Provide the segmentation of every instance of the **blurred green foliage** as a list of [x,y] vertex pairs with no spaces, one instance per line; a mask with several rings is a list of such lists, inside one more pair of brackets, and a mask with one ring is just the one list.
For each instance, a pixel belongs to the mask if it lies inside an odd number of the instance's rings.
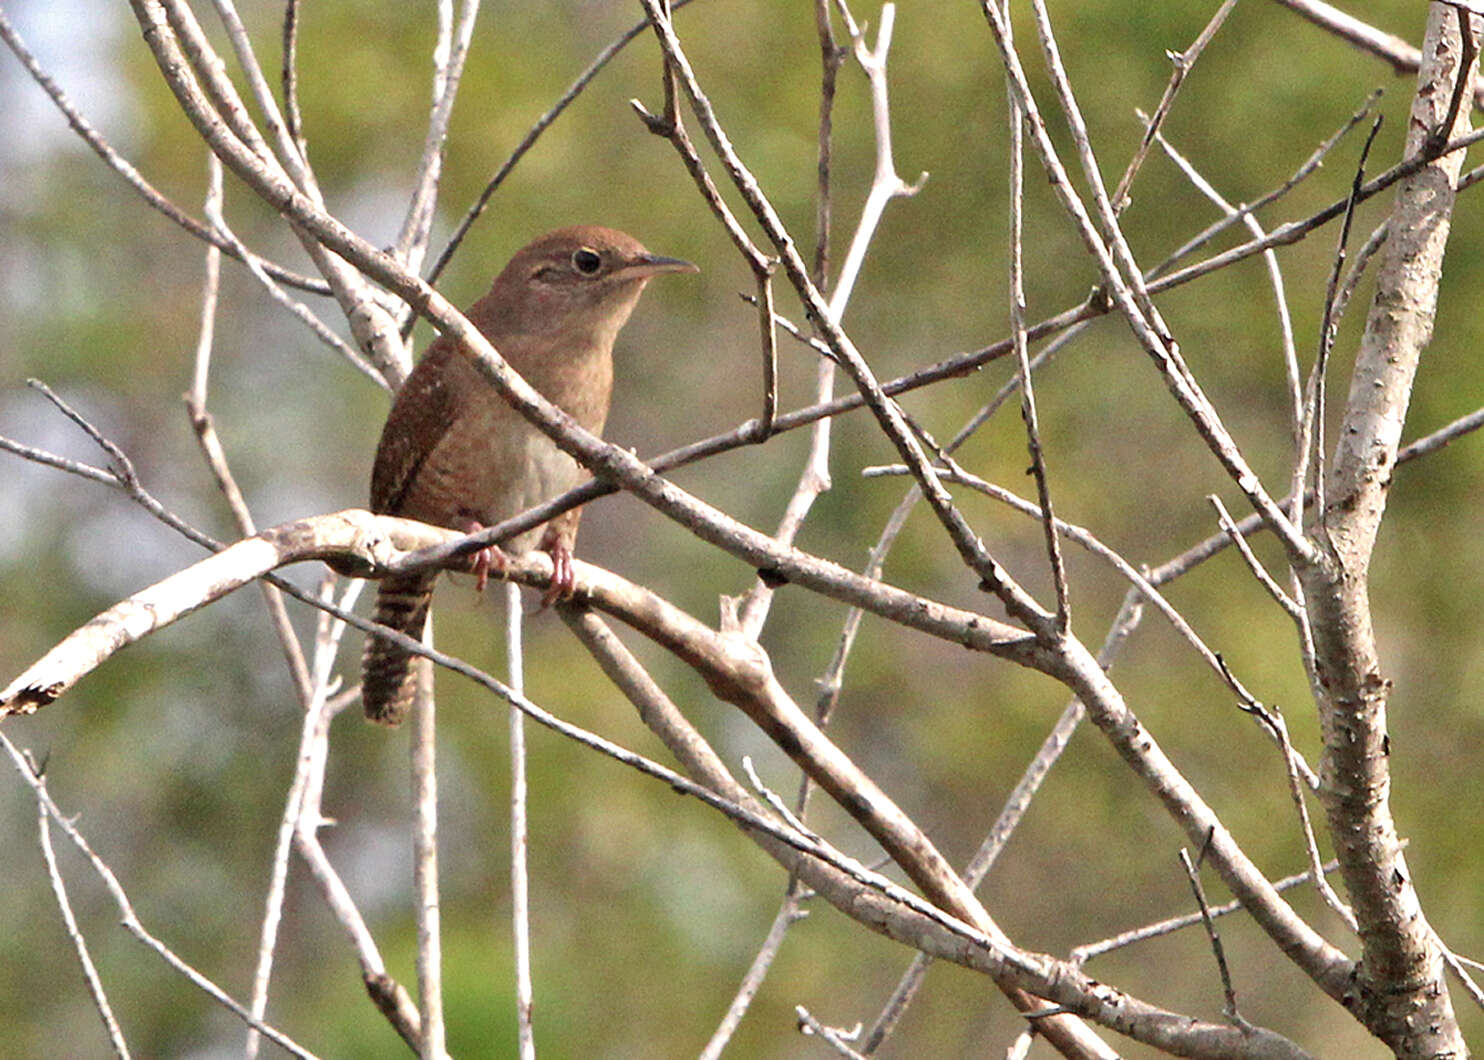
[[[298,713],[258,598],[246,592],[125,652],[40,716],[6,722],[6,735],[48,757],[50,787],[129,888],[143,921],[238,996],[246,996],[270,854],[298,737]],[[23,382],[36,375],[70,399],[129,453],[148,488],[209,533],[232,534],[177,397],[190,383],[203,248],[139,201],[69,134],[15,62],[1,59],[0,214],[0,434],[96,463],[103,459]],[[544,731],[531,732],[532,834],[537,1034],[546,1057],[683,1057],[700,1049],[766,930],[785,882],[774,865],[706,810]],[[657,50],[646,35],[624,50],[505,181],[440,286],[469,302],[515,248],[549,226],[593,220],[703,264],[702,278],[656,286],[624,334],[611,439],[650,454],[736,424],[760,405],[751,279],[665,144],[647,133],[626,101],[660,105]],[[1480,834],[1472,814],[1484,754],[1480,441],[1469,438],[1399,474],[1371,586],[1390,678],[1395,810],[1429,916],[1455,947],[1478,956]],[[1005,97],[994,46],[975,5],[903,7],[890,60],[896,167],[932,175],[919,195],[890,206],[846,317],[852,336],[883,378],[998,339],[1006,330]],[[1066,698],[1045,679],[866,619],[832,733],[958,862],[968,858]],[[1037,386],[1058,509],[1139,563],[1158,563],[1214,529],[1204,493],[1237,499],[1120,324],[1105,319],[1057,357]],[[361,503],[386,397],[272,306],[239,267],[226,262],[210,404],[259,524]],[[1229,199],[1248,202],[1279,183],[1379,85],[1387,87],[1373,171],[1398,158],[1411,82],[1282,9],[1255,1],[1239,6],[1186,82],[1165,132]],[[1190,907],[1175,855],[1185,839],[1094,731],[1081,731],[983,889],[990,909],[1019,942],[1054,952]],[[302,5],[300,86],[310,150],[329,204],[373,242],[391,242],[422,142],[435,26],[429,5],[341,2]],[[0,454],[0,678],[7,679],[93,613],[199,555],[115,493]],[[454,1055],[512,1056],[504,708],[466,683],[441,682],[446,990]],[[693,62],[734,142],[805,249],[813,243],[818,64],[812,5],[771,0],[698,0],[676,16]],[[1113,669],[1130,705],[1275,878],[1304,867],[1278,756],[1160,619],[1150,617]],[[453,120],[435,243],[443,240],[496,167],[597,51],[633,23],[636,6],[590,2],[485,5]],[[122,9],[29,2],[6,5],[10,16],[141,172],[194,213],[204,193],[205,156]],[[16,778],[0,785],[0,948],[4,1056],[100,1055],[103,1048],[41,869],[31,797]],[[1274,490],[1286,478],[1287,420],[1273,294],[1254,259],[1160,299],[1193,368]],[[327,847],[365,907],[395,977],[414,982],[405,739],[343,717],[329,770]],[[1063,52],[1110,186],[1118,178],[1169,73],[1165,50],[1187,47],[1216,4],[1052,3]],[[841,1025],[871,1019],[910,955],[823,907],[797,926],[729,1055],[822,1056],[791,1030],[796,1003]],[[350,950],[298,866],[294,869],[270,1016],[325,1056],[400,1056],[406,1049],[366,1003]],[[137,1056],[220,1055],[242,1031],[118,930],[108,898],[67,850],[73,899]],[[1316,726],[1290,628],[1229,553],[1172,587],[1170,597],[1258,695],[1284,708],[1302,751],[1317,754]],[[630,500],[597,501],[584,521],[582,551],[706,618],[752,574]],[[1409,438],[1484,402],[1478,313],[1484,229],[1474,194],[1459,203],[1435,339],[1416,387]],[[1381,1055],[1339,1007],[1319,997],[1251,925],[1231,917],[1223,927],[1244,1014],[1331,1056]],[[894,456],[860,412],[836,422],[833,491],[820,500],[802,545],[857,568],[905,487],[857,472]],[[1018,1023],[982,978],[941,967],[883,1056],[995,1055]],[[654,756],[664,754],[552,617],[530,620],[530,695],[564,716]],[[1191,931],[1095,962],[1090,971],[1158,1004],[1219,1018],[1221,995],[1204,938]],[[755,526],[772,527],[799,471],[803,434],[676,473],[676,480]],[[1033,160],[1027,174],[1028,298],[1034,319],[1079,302],[1097,278]],[[1216,215],[1157,151],[1142,171],[1125,222],[1141,261],[1154,263]],[[782,679],[805,702],[834,649],[843,609],[785,588],[764,639]],[[842,259],[875,157],[863,76],[845,66],[835,112],[835,261]],[[635,647],[730,763],[749,753],[781,793],[796,783],[778,753],[675,663]],[[892,581],[956,602],[982,602],[929,517],[916,513],[886,568]],[[1332,226],[1281,253],[1301,358],[1311,359],[1335,237]],[[499,672],[498,593],[476,602],[465,580],[440,592],[440,644]],[[1038,526],[967,495],[973,524],[1013,573],[1046,594]],[[1007,378],[1002,364],[903,400],[938,438],[948,438]],[[961,451],[966,467],[1030,495],[1023,434],[1012,406]],[[1096,645],[1125,590],[1117,577],[1073,550],[1075,630]],[[251,246],[299,269],[304,257],[281,223],[229,178],[227,216]],[[1359,147],[1355,138],[1261,220],[1272,226],[1341,197]],[[1362,12],[1379,28],[1416,40],[1422,7],[1385,0]],[[807,403],[815,366],[784,340],[784,406]],[[243,8],[266,65],[277,66],[279,4]],[[1369,290],[1363,285],[1337,343],[1332,393],[1341,395]],[[817,825],[867,859],[873,847],[818,799]],[[1050,100],[1029,22],[1016,27],[1042,103]],[[1337,940],[1345,936],[1310,893],[1293,901]],[[1376,201],[1359,211],[1357,240],[1385,214]],[[1484,1018],[1459,1004],[1468,1032],[1484,1037]],[[353,681],[359,638],[347,638],[346,679]]]

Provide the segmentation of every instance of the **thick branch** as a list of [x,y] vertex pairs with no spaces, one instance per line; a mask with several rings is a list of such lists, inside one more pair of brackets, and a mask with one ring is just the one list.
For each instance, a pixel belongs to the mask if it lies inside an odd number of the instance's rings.
[[[1422,911],[1389,808],[1390,771],[1386,711],[1390,683],[1382,674],[1368,596],[1368,568],[1391,484],[1408,400],[1421,355],[1430,338],[1461,157],[1456,153],[1430,163],[1399,186],[1373,302],[1357,359],[1326,490],[1332,505],[1315,515],[1324,560],[1300,571],[1314,635],[1316,688],[1324,740],[1323,790],[1330,831],[1360,930],[1364,954],[1351,1005],[1366,1026],[1402,1057],[1463,1056],[1466,1052],[1444,983],[1442,956]],[[1407,143],[1409,155],[1467,130],[1467,107],[1447,129],[1454,84],[1474,75],[1465,46],[1469,30],[1462,14],[1445,4],[1432,4]]]
[[[977,925],[933,908],[867,870],[838,865],[839,855],[811,836],[783,841],[778,827],[762,830],[755,813],[738,821],[771,854],[843,912],[870,928],[935,956],[987,973],[1001,986],[1041,998],[1072,1013],[1177,1055],[1240,1058],[1263,1057],[1301,1058],[1308,1055],[1285,1038],[1262,1029],[1204,1022],[1156,1007],[1088,977],[1074,965],[1015,947],[978,908]],[[0,715],[24,712],[56,697],[117,650],[211,602],[274,567],[301,560],[333,560],[360,573],[381,573],[394,554],[454,533],[406,520],[351,510],[282,525],[239,542],[107,610],[68,637],[0,695]],[[755,646],[740,646],[737,635],[711,630],[650,593],[602,570],[577,562],[578,598],[623,618],[694,665],[723,697],[739,704],[796,757],[859,818],[863,810],[882,814],[872,829],[904,861],[910,873],[941,902],[957,905],[961,880],[939,878],[935,864],[942,860],[912,823],[789,702]],[[718,763],[693,754],[685,763],[704,785],[745,811],[757,806]],[[550,560],[542,553],[532,553],[512,563],[509,573],[530,584],[550,577]],[[979,907],[970,895],[963,912]],[[672,786],[686,782],[672,775]]]

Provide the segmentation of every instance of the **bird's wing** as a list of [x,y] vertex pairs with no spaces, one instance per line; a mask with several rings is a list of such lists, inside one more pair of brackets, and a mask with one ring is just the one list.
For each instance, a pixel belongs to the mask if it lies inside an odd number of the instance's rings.
[[411,373],[394,400],[377,451],[373,469],[370,498],[371,510],[379,514],[403,515],[402,506],[422,464],[436,448],[455,419],[459,397],[454,391],[445,363],[457,356],[456,344],[439,336],[433,343]]

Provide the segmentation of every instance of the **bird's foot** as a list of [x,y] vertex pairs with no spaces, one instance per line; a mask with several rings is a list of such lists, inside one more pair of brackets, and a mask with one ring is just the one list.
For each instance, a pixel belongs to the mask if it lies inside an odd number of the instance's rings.
[[495,545],[490,545],[474,554],[471,563],[472,570],[476,577],[476,591],[482,593],[488,583],[491,571],[498,575],[503,575],[508,567],[509,559],[505,552]]
[[553,572],[550,584],[542,596],[541,607],[544,609],[559,601],[571,600],[575,592],[575,575],[572,564],[572,552],[570,546],[550,530],[543,535],[539,548],[550,555],[553,563]]
[[[469,559],[470,569],[476,578],[476,591],[482,593],[487,585],[492,571],[498,575],[503,575],[508,568],[509,558],[499,546],[492,544],[472,554]],[[459,519],[455,528],[466,534],[474,533],[484,528],[484,524],[471,516],[464,516]]]

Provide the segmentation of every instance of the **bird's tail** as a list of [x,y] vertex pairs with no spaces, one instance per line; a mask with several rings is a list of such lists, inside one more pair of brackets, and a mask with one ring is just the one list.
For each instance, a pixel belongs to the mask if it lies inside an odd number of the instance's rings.
[[[369,633],[364,644],[362,663],[362,696],[366,719],[393,727],[401,723],[414,702],[420,673],[431,664],[426,658],[415,656],[388,640]],[[435,572],[387,577],[379,584],[372,620],[421,641],[430,607]]]

